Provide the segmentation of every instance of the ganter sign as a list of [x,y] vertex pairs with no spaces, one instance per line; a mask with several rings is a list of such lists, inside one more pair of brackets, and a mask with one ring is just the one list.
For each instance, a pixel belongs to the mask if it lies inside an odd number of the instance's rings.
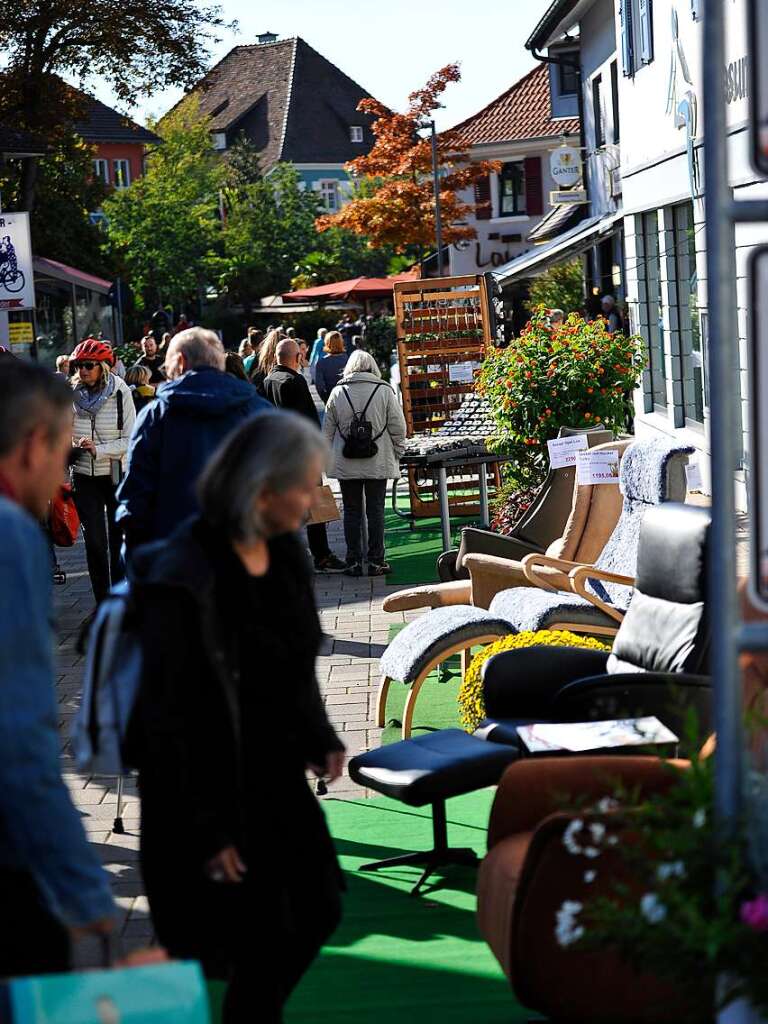
[[562,146],[550,153],[550,168],[552,176],[559,187],[574,185],[581,180],[582,168],[580,155],[578,150],[572,147]]
[[28,213],[0,213],[0,311],[11,311],[35,308],[33,270]]

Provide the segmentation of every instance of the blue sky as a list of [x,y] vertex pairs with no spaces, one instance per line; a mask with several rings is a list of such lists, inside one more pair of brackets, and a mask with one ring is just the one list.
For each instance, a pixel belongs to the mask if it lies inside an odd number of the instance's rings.
[[[281,38],[299,35],[382,102],[397,109],[404,106],[409,92],[421,86],[432,72],[454,60],[462,62],[462,82],[449,86],[445,96],[446,109],[439,112],[439,128],[449,127],[476,112],[534,66],[532,57],[524,48],[524,42],[551,0],[254,0],[222,0],[225,18],[239,21],[238,33],[226,33],[212,54],[211,65],[235,45],[254,42],[259,32],[272,31]],[[180,97],[178,90],[156,95],[132,111],[133,116],[142,121],[149,115],[160,115]],[[114,102],[107,88],[93,89],[104,102]]]

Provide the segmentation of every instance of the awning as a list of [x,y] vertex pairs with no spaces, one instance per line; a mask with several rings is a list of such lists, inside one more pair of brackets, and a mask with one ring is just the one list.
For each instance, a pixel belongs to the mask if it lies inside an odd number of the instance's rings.
[[585,206],[581,204],[561,204],[551,208],[528,234],[528,241],[539,244],[554,238],[582,221],[585,213]]
[[46,277],[83,287],[102,294],[108,294],[112,286],[112,282],[69,266],[58,261],[36,256],[33,260],[33,267],[35,274],[43,278]]
[[285,302],[330,301],[359,300],[391,297],[395,282],[418,279],[418,272],[409,272],[384,278],[373,278],[361,277],[310,288],[284,293],[282,297]]
[[620,211],[603,217],[593,217],[581,222],[544,245],[539,246],[518,257],[494,271],[494,275],[502,286],[514,280],[534,277],[543,272],[550,266],[563,261],[583,251],[596,241],[600,241],[599,236],[608,233],[615,223],[624,216]]

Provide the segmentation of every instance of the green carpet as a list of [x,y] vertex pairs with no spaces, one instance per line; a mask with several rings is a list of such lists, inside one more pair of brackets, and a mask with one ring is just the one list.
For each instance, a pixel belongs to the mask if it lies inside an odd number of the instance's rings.
[[[418,876],[415,868],[392,868],[370,875],[356,870],[367,861],[428,847],[431,837],[429,809],[408,807],[391,800],[379,798],[368,800],[327,800],[323,804],[348,883],[343,923],[293,995],[286,1012],[286,1024],[456,1024],[523,1024],[531,1015],[517,1005],[498,964],[478,934],[474,917],[476,872],[471,868],[451,867],[433,879],[419,898],[408,895]],[[473,847],[482,856],[493,790],[486,790],[448,801],[449,839],[456,845]]]
[[[443,550],[440,518],[416,519],[412,529],[410,523],[389,509],[385,513],[385,542],[387,558],[394,572],[386,578],[388,585],[426,584],[437,580],[436,560]],[[454,541],[457,545],[460,530],[477,522],[472,518],[452,518],[451,523]]]

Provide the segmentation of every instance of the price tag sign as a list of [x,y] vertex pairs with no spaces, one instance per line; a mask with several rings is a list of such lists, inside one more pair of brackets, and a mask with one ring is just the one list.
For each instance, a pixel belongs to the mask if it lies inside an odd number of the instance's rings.
[[689,463],[685,468],[687,487],[689,491],[700,491],[703,486],[703,482],[700,467],[698,463]]
[[582,484],[619,484],[619,454],[618,450],[600,451],[587,451],[577,452],[577,483]]
[[453,364],[449,366],[449,382],[456,383],[473,383],[473,363],[469,361],[464,362]]
[[551,469],[558,469],[576,465],[578,452],[588,449],[587,435],[582,434],[552,439],[547,442]]

